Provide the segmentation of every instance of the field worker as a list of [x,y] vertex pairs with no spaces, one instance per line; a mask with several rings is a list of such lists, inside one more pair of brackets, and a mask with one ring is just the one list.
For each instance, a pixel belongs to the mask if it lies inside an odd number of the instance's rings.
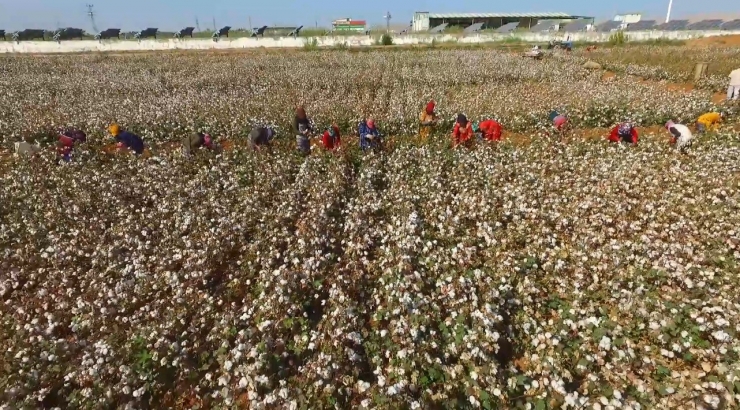
[[548,119],[549,118],[556,130],[560,131],[564,131],[566,129],[568,122],[568,118],[564,114],[560,114],[558,111],[554,110],[550,112]]
[[436,104],[434,100],[430,100],[427,104],[424,109],[420,114],[420,128],[419,132],[420,138],[422,142],[426,142],[434,127],[438,123],[438,118],[435,112]]
[[119,125],[114,123],[109,126],[108,129],[109,133],[114,137],[117,142],[117,146],[119,149],[123,148],[127,148],[133,151],[135,154],[140,155],[144,152],[144,144],[142,138],[130,132],[126,131],[120,129]]
[[358,132],[360,140],[360,146],[361,150],[366,151],[370,149],[372,150],[380,148],[381,141],[379,133],[375,125],[373,118],[368,118],[365,120],[361,121],[358,127]]
[[740,68],[734,70],[730,73],[729,78],[730,79],[728,88],[727,93],[727,100],[740,100]]
[[296,144],[298,151],[305,155],[310,154],[310,140],[309,140],[312,129],[309,119],[307,117],[306,112],[303,106],[299,106],[296,110],[295,116],[293,122],[293,130],[296,135]]
[[473,132],[480,135],[481,138],[487,141],[491,142],[496,141],[500,141],[502,136],[502,127],[500,123],[492,119],[488,119],[481,122],[477,123],[473,125]]
[[709,112],[702,115],[697,119],[696,126],[697,131],[700,135],[708,131],[716,131],[722,121],[724,116],[723,113]]
[[636,145],[638,141],[638,133],[636,129],[632,123],[628,122],[624,122],[617,125],[612,129],[608,138],[609,141],[618,143],[621,142]]
[[250,132],[249,137],[248,135],[250,148],[255,151],[264,148],[270,149],[270,143],[275,136],[275,132],[273,128],[269,127],[254,127]]
[[84,143],[86,140],[86,134],[80,130],[68,128],[60,131],[57,144],[57,151],[64,161],[69,162],[71,159],[73,149],[76,144]]
[[670,143],[676,145],[676,148],[682,152],[685,152],[692,144],[693,140],[693,136],[690,130],[685,125],[681,124],[674,123],[673,121],[668,121],[665,126],[672,136]]
[[194,132],[187,137],[183,138],[182,142],[182,146],[183,152],[187,155],[191,154],[194,151],[201,148],[212,149],[214,148],[213,140],[210,134],[206,133],[198,132]]
[[334,150],[339,148],[341,143],[339,127],[335,124],[333,124],[326,129],[322,136],[322,144],[326,150]]
[[474,133],[471,122],[468,120],[464,114],[458,114],[454,128],[452,133],[453,141],[453,148],[462,145],[468,146],[473,140]]

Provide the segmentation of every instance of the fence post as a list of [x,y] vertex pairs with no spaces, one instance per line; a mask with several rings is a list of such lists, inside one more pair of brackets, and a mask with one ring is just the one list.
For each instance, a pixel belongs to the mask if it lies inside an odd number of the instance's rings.
[[694,74],[694,80],[695,82],[700,80],[701,79],[706,76],[708,68],[708,63],[704,62],[700,62],[695,65]]

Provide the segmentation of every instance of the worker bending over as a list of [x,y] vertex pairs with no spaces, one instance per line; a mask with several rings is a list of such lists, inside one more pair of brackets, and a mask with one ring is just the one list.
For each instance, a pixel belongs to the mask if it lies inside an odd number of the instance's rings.
[[113,136],[118,144],[117,145],[118,149],[125,148],[130,149],[137,155],[141,155],[144,151],[144,144],[142,138],[130,132],[126,131],[120,129],[119,125],[115,124],[111,124],[108,128],[109,133]]
[[74,147],[78,144],[84,143],[86,140],[86,134],[80,130],[72,128],[68,128],[60,131],[57,144],[57,151],[64,161],[69,162],[71,159]]
[[628,122],[624,122],[617,125],[612,129],[608,138],[610,142],[625,143],[636,145],[638,141],[638,133],[636,129],[632,123]]
[[702,134],[708,131],[716,131],[721,123],[724,117],[723,113],[709,112],[699,116],[696,122],[696,129],[699,134]]
[[548,117],[552,124],[555,129],[560,132],[564,132],[566,130],[568,123],[568,119],[565,115],[560,113],[556,109],[550,112]]
[[182,147],[183,151],[186,155],[190,155],[192,152],[197,150],[201,148],[212,149],[214,148],[212,137],[207,133],[195,132],[190,135],[182,140]]
[[675,144],[676,148],[677,149],[682,152],[686,152],[693,142],[693,136],[689,128],[682,124],[675,123],[672,121],[668,121],[665,126],[672,136],[670,142],[671,144]]
[[473,125],[473,132],[479,135],[481,139],[489,142],[500,141],[502,136],[502,127],[500,123],[493,119],[488,119],[481,122],[477,123]]
[[254,127],[250,132],[249,137],[248,135],[250,148],[254,151],[259,150],[263,148],[270,149],[270,144],[275,135],[274,129],[270,127]]
[[458,114],[454,128],[452,134],[452,138],[453,140],[452,144],[453,148],[461,145],[468,146],[473,142],[473,138],[474,134],[473,130],[472,125],[468,120],[464,114]]

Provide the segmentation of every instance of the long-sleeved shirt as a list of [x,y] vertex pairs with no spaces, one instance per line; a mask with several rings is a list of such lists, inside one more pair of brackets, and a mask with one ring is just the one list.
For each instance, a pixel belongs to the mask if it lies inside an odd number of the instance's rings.
[[[358,132],[360,139],[360,149],[365,150],[376,147],[378,144],[379,133],[376,127],[370,128],[365,121],[359,123]],[[376,137],[373,139],[368,137]]]
[[739,68],[732,71],[729,76],[729,85],[737,87],[740,87],[740,68]]
[[420,115],[420,127],[419,134],[422,140],[427,140],[432,131],[434,125],[424,125],[434,122],[437,118],[435,114],[430,114],[425,110],[423,110]]
[[685,125],[681,124],[673,124],[668,130],[672,136],[671,143],[675,143],[677,148],[682,149],[690,145],[693,139],[693,135],[689,129]]
[[336,149],[340,146],[341,142],[340,133],[338,127],[332,126],[335,135],[332,137],[328,130],[325,131],[322,137],[322,142],[325,149],[330,150]]
[[490,119],[480,123],[479,128],[482,134],[484,139],[488,141],[500,141],[502,134],[502,128],[501,124],[494,120]]
[[461,144],[465,145],[471,141],[473,137],[473,133],[472,126],[469,121],[464,128],[458,123],[455,124],[452,135],[453,139],[453,148]]
[[712,129],[716,129],[721,121],[721,114],[714,112],[710,112],[702,115],[698,118],[697,123],[704,125],[707,129],[711,130]]
[[143,140],[139,136],[134,134],[127,131],[123,131],[115,137],[116,141],[122,144],[133,151],[138,155],[142,154],[144,150],[144,145]]
[[629,134],[627,135],[620,134],[619,129],[620,127],[617,125],[612,129],[608,139],[612,142],[624,142],[631,143],[636,145],[638,141],[638,133],[636,129],[632,128]]
[[254,127],[251,131],[248,137],[250,146],[250,148],[255,149],[260,146],[268,145],[273,136],[273,132],[270,128],[264,127]]

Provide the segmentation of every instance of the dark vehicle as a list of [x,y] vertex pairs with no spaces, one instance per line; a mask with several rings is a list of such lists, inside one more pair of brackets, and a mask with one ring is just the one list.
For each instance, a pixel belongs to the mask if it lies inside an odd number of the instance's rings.
[[548,43],[548,45],[547,49],[550,50],[559,50],[572,51],[573,43],[570,41],[557,41],[553,40]]
[[4,40],[7,38],[5,38],[6,34],[5,30],[0,30],[0,39],[1,37],[3,41]]
[[296,37],[298,37],[300,34],[300,32],[303,27],[304,26],[299,26],[289,33],[289,36]]
[[45,40],[45,30],[39,29],[26,29],[21,31],[15,32],[12,37],[14,41],[24,41],[38,39]]
[[156,39],[157,31],[158,33],[158,28],[148,28],[139,32],[134,35],[134,38],[139,39],[153,38]]
[[262,27],[254,29],[252,29],[252,32],[251,37],[255,37],[260,36],[264,37],[264,33],[268,26],[262,26]]
[[188,37],[193,38],[194,27],[187,27],[185,28],[180,30],[176,33],[175,34],[174,38],[179,38]]
[[66,28],[58,30],[53,34],[53,40],[56,41],[76,39],[78,38],[82,41],[84,34],[84,30],[78,28],[74,28],[68,27],[70,28]]
[[229,36],[229,32],[231,28],[230,26],[226,26],[218,30],[218,32],[214,32],[213,36],[211,36],[215,39],[217,39],[224,36],[228,38]]
[[120,33],[121,29],[115,28],[110,28],[101,32],[95,36],[95,39],[99,40],[114,39],[112,38],[119,39],[120,39]]

